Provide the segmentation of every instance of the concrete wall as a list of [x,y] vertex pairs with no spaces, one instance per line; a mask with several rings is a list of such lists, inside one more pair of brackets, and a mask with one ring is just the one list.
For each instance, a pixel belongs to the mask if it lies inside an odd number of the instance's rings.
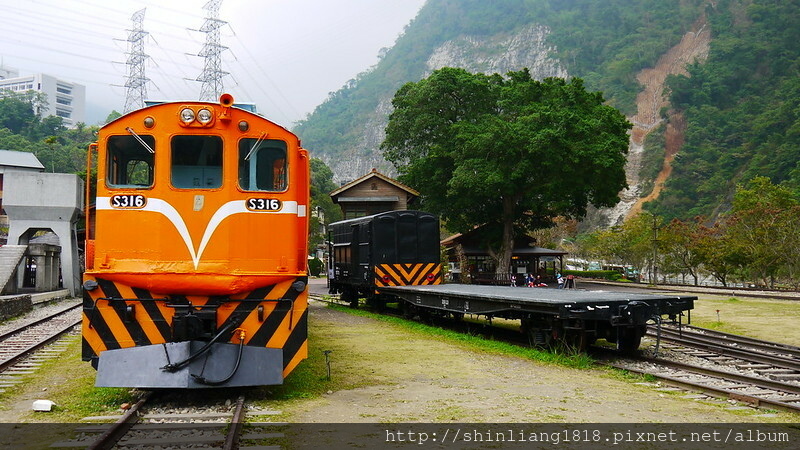
[[61,249],[61,264],[64,287],[77,297],[81,283],[81,268],[79,263],[76,227],[82,212],[84,203],[83,181],[74,174],[65,174],[11,172],[4,174],[4,191],[3,206],[9,216],[9,226],[8,243],[13,245],[18,244],[27,244],[34,230],[52,230],[59,238]]
[[0,297],[0,320],[5,320],[22,314],[32,310],[32,300],[30,295],[18,295],[16,296],[8,296]]

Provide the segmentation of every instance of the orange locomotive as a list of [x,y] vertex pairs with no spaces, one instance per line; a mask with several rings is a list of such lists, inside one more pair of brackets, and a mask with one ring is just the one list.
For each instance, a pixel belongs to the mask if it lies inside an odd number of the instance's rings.
[[97,154],[96,207],[87,212],[86,270],[84,275],[83,358],[98,368],[96,386],[157,388],[162,387],[189,388],[278,384],[307,356],[307,241],[309,193],[309,157],[294,134],[262,117],[234,106],[232,97],[224,93],[218,104],[202,102],[164,103],[134,111],[102,127],[88,155],[91,170],[93,149]]

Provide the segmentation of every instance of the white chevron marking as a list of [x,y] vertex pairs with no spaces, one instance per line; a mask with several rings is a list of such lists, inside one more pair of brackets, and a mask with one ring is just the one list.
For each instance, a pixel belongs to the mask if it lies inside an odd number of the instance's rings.
[[289,201],[283,202],[281,211],[253,211],[246,208],[246,200],[236,200],[225,203],[217,210],[209,221],[200,242],[199,248],[195,251],[193,240],[181,215],[171,204],[162,199],[148,198],[146,204],[143,208],[115,208],[111,206],[111,197],[98,197],[96,202],[97,210],[123,210],[127,212],[145,211],[158,213],[164,216],[171,222],[182,238],[189,252],[196,271],[201,257],[216,229],[226,218],[238,213],[257,214],[295,214],[299,217],[305,217],[306,205],[298,205],[296,201]]

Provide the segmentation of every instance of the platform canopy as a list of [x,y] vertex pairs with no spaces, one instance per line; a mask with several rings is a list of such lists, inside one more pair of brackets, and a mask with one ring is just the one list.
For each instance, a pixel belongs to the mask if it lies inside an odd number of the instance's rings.
[[[441,245],[447,249],[448,257],[452,267],[451,272],[458,274],[465,270],[462,266],[459,254],[467,259],[467,269],[473,281],[484,282],[488,280],[498,283],[506,283],[506,277],[494,274],[494,261],[491,257],[482,235],[482,228],[478,227],[466,233],[462,233],[451,236],[441,241]],[[523,235],[515,238],[511,264],[512,274],[519,275],[531,273],[551,282],[555,280],[555,274],[564,270],[563,258],[568,252],[540,247],[536,245],[536,240],[529,236]]]

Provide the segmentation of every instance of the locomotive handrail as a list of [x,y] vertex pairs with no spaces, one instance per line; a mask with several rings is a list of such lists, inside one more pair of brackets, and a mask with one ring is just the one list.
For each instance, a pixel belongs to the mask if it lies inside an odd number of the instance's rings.
[[[238,302],[252,303],[271,302],[290,302],[289,313],[289,330],[293,330],[293,316],[295,299],[288,298],[274,299],[260,299],[256,298],[236,299],[221,299],[219,303]],[[158,301],[168,301],[173,299],[167,298],[144,298],[100,297],[95,300],[92,308],[93,314],[88,321],[88,327],[92,329],[92,323],[96,309],[97,301],[102,300],[110,302],[121,302],[135,301],[140,302],[149,301],[153,302]],[[190,303],[188,305],[196,310],[203,309],[215,309],[220,306],[216,304],[212,305],[194,305]],[[163,306],[173,308],[183,306],[187,306],[187,304],[167,303]]]
[[[90,218],[91,202],[90,204],[91,196],[91,187],[92,151],[97,149],[98,145],[96,142],[89,144],[87,151],[87,169],[86,173],[85,196],[84,214],[85,220],[85,245],[90,240],[91,234],[91,230],[90,226],[91,222]],[[87,259],[86,263],[87,267],[89,262]],[[86,249],[88,246],[84,245]]]
[[[289,298],[273,299],[246,298],[244,299],[232,299],[228,298],[219,300],[221,303],[236,302],[254,302],[258,303],[263,302],[294,302],[294,299]],[[173,299],[168,297],[158,298],[134,298],[112,297],[100,297],[95,300],[118,301],[168,301]],[[189,302],[189,306],[192,306],[196,308],[211,307],[216,307],[219,305],[193,305]],[[186,306],[188,305],[186,304],[166,303],[165,307]]]

